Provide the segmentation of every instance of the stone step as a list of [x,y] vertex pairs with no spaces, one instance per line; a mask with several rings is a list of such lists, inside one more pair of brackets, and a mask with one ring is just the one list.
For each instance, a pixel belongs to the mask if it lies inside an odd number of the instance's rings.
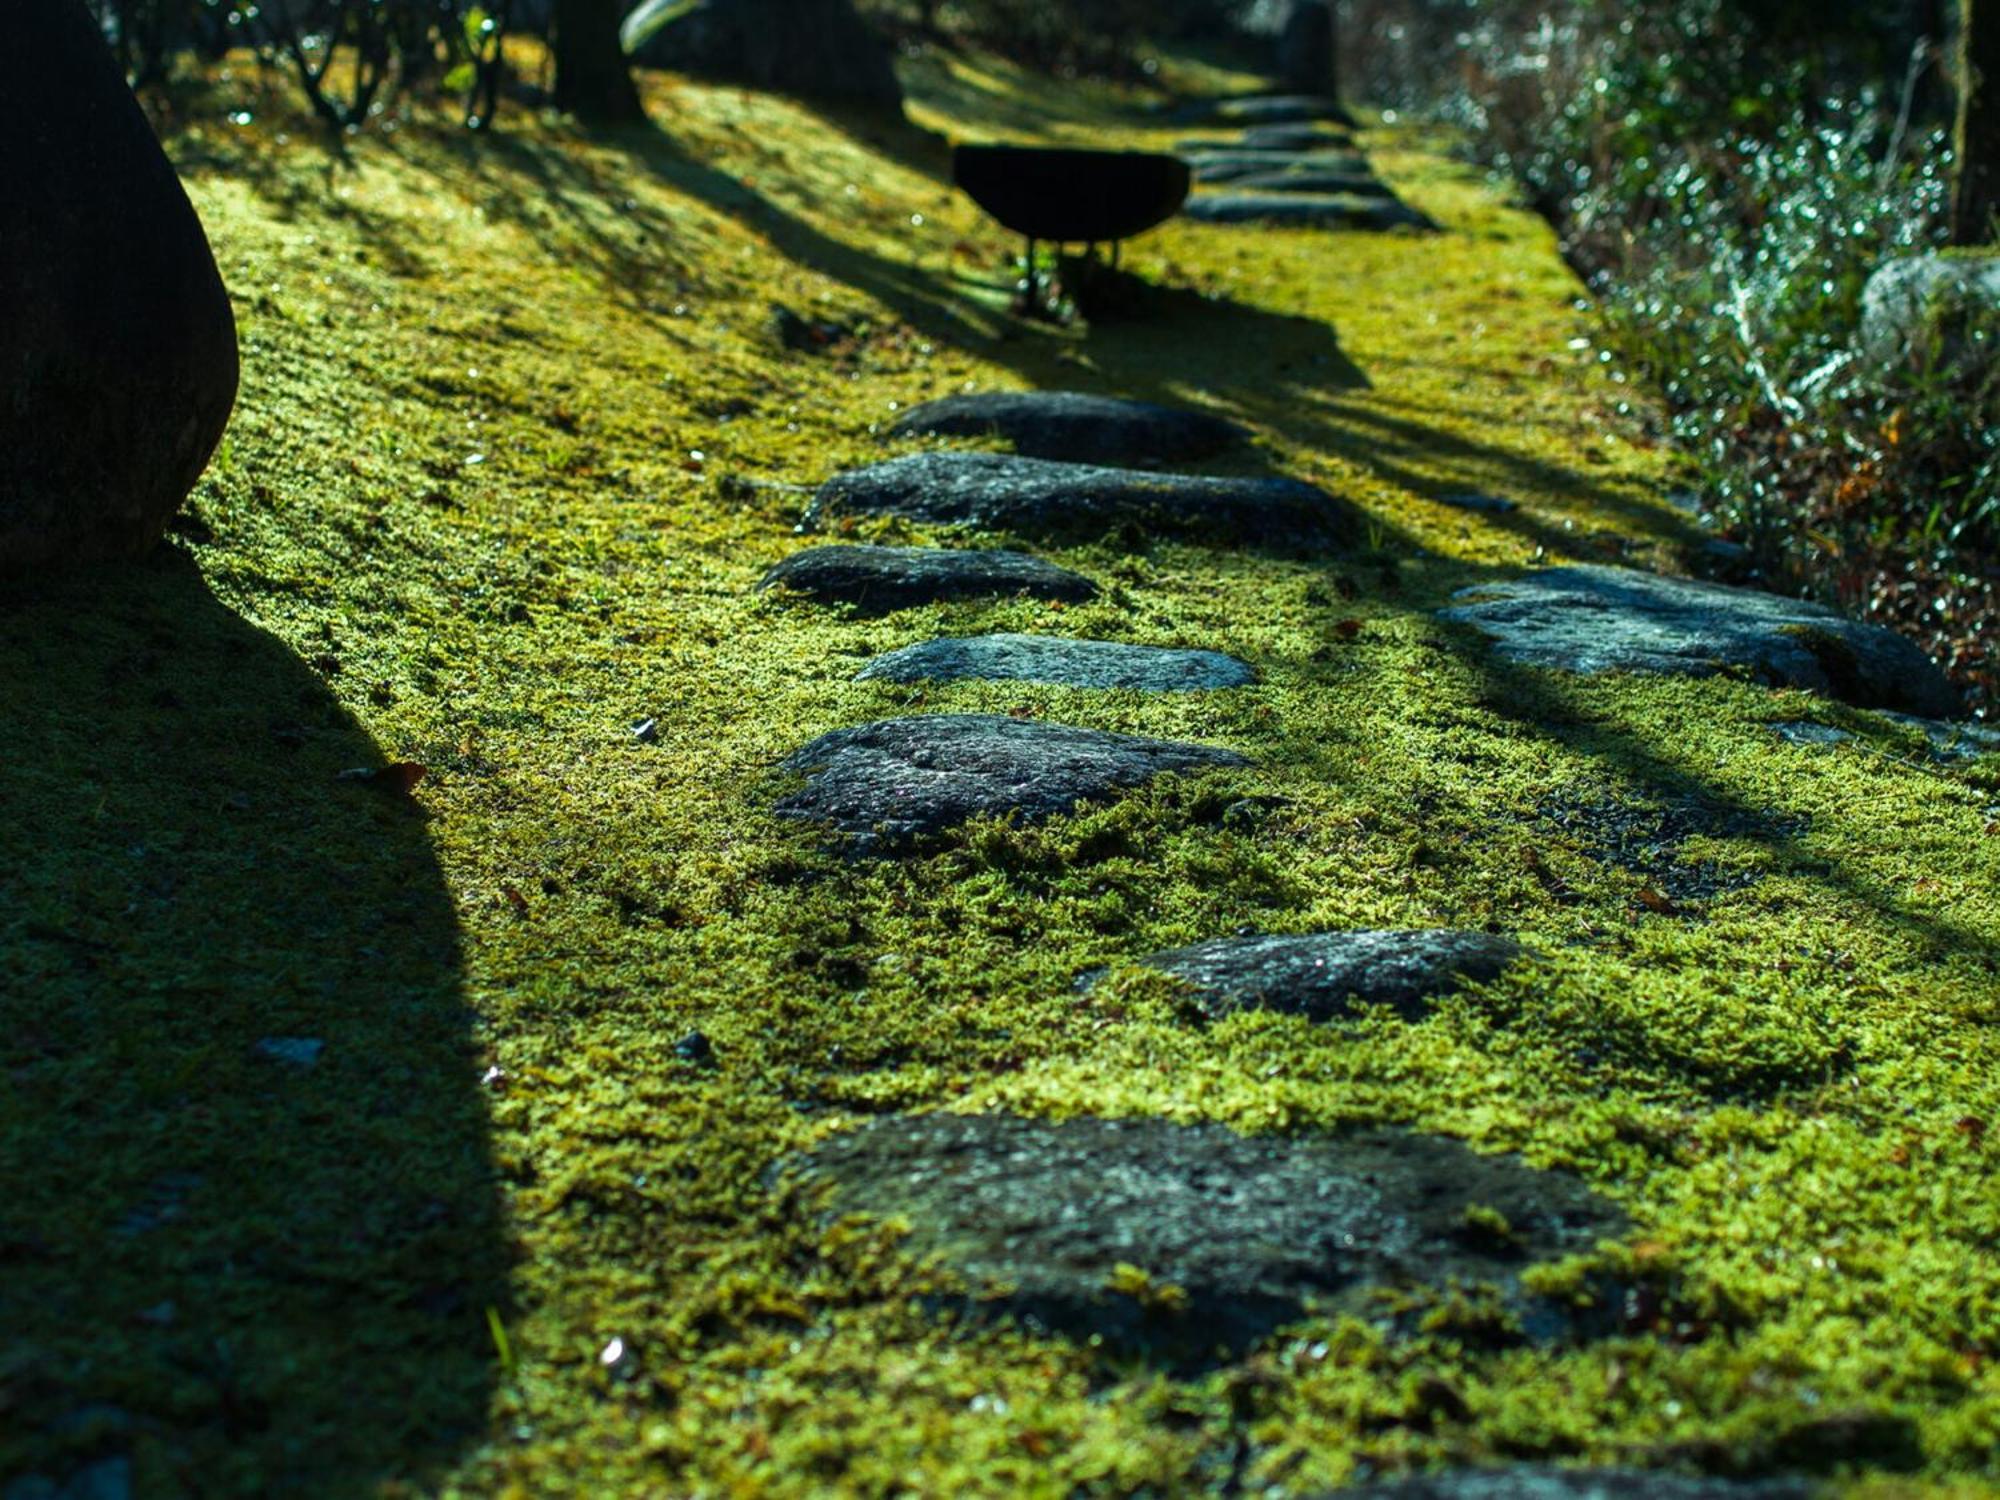
[[829,545],[807,548],[770,567],[756,586],[759,591],[778,589],[825,603],[847,603],[871,615],[936,602],[986,597],[1022,596],[1073,603],[1086,602],[1098,596],[1098,585],[1088,578],[1018,551],[853,545]]
[[997,634],[977,637],[938,639],[909,646],[875,658],[858,675],[860,679],[898,681],[1014,680],[1080,688],[1153,692],[1186,692],[1242,687],[1256,681],[1251,666],[1223,653],[1022,634]]
[[937,452],[894,459],[836,476],[820,488],[804,515],[808,527],[849,515],[893,515],[916,521],[1044,537],[1101,535],[1128,524],[1162,532],[1275,545],[1353,540],[1360,528],[1353,507],[1309,485],[1290,479],[1186,476],[985,453]]

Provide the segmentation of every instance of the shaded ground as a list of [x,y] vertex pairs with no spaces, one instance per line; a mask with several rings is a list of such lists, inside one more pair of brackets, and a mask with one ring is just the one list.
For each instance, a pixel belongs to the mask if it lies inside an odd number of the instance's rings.
[[[6,1065],[4,1468],[63,1477],[107,1453],[134,1456],[142,1495],[435,1493],[1158,1493],[1333,1490],[1359,1472],[1531,1460],[1718,1471],[1854,1467],[1868,1494],[1981,1494],[1999,1475],[1993,1119],[2000,1116],[2000,774],[1779,739],[1770,722],[1867,716],[1739,681],[1560,677],[1498,661],[1432,615],[1456,588],[1558,559],[1666,563],[1699,538],[1661,498],[1663,457],[1620,436],[1621,391],[1571,351],[1577,293],[1543,225],[1403,132],[1366,132],[1371,163],[1441,234],[1325,234],[1176,223],[1130,247],[1126,266],[1166,288],[1147,318],[1060,330],[1006,317],[1009,244],[945,188],[938,140],[653,77],[653,129],[592,140],[517,113],[484,143],[413,120],[329,160],[279,101],[230,97],[189,115],[170,142],[210,227],[244,332],[245,393],[229,440],[162,570],[5,607],[7,864],[0,874]],[[1254,1134],[1399,1123],[1578,1175],[1633,1225],[1563,1268],[1637,1288],[1616,1338],[1538,1349],[1309,1315],[1214,1375],[1168,1379],[1067,1340],[938,1319],[952,1276],[898,1255],[893,1225],[819,1222],[775,1206],[765,1172],[870,1114],[940,1109],[1202,1121]],[[964,600],[866,618],[753,590],[829,474],[902,451],[882,436],[902,409],[967,386],[1065,386],[1193,406],[1248,425],[1258,443],[1204,467],[1315,483],[1366,515],[1353,549],[1283,557],[1132,535],[1038,552],[1104,585],[1095,601]],[[1255,766],[1174,779],[1030,829],[976,821],[919,858],[857,866],[773,814],[783,757],[830,729],[928,711],[1012,715],[1235,749]],[[1509,931],[1539,955],[1415,1022],[1244,1015],[1196,1027],[1163,978],[1130,971],[1078,996],[1076,973],[1235,932],[1442,926]],[[1259,680],[1231,693],[1153,696],[1001,683],[855,682],[862,660],[933,636],[1048,631],[1238,655]],[[1638,877],[1552,835],[1536,813],[1575,789],[1608,787],[1768,821],[1771,842],[1690,828],[1676,861],[1761,871],[1677,916],[1634,899]],[[908,70],[919,125],[966,134],[1165,143],[1181,133],[1082,85],[1052,96],[996,64],[917,59]],[[852,332],[817,352],[787,351],[771,332],[772,302]],[[410,805],[336,773],[387,760],[428,767]],[[936,541],[908,521],[866,519],[846,540]],[[266,1037],[324,1041],[309,1070],[257,1049]],[[1469,491],[1519,502],[1502,514],[1439,503]]]

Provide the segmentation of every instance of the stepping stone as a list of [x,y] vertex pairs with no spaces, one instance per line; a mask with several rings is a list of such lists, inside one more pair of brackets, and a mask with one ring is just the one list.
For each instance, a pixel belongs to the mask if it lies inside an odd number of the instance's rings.
[[1786,1479],[1740,1482],[1708,1475],[1686,1475],[1629,1469],[1571,1469],[1525,1465],[1519,1467],[1459,1470],[1351,1486],[1332,1493],[1324,1500],[1806,1500],[1811,1491],[1804,1482]]
[[1357,154],[1287,153],[1235,150],[1192,153],[1186,158],[1196,180],[1203,183],[1220,183],[1244,176],[1292,169],[1340,172],[1373,181],[1371,170],[1365,158]]
[[846,836],[859,853],[898,849],[979,815],[1012,816],[1031,822],[1067,812],[1086,800],[1099,800],[1163,774],[1252,764],[1244,755],[1213,747],[1114,734],[1060,724],[986,715],[926,715],[880,721],[823,735],[782,762],[785,769],[806,776],[806,786],[777,803],[777,815],[825,824]]
[[1221,151],[1302,153],[1353,150],[1355,137],[1345,131],[1329,131],[1310,124],[1253,127],[1245,130],[1236,138],[1193,138],[1176,142],[1172,148],[1175,154]]
[[1020,596],[1080,603],[1096,598],[1098,587],[1091,579],[1016,551],[848,545],[812,547],[786,558],[768,570],[756,586],[759,591],[780,587],[824,603],[849,603],[864,611],[877,614],[933,602],[981,597]]
[[1535,572],[1517,580],[1459,591],[1469,603],[1439,612],[1441,618],[1471,625],[1494,641],[1500,657],[1525,664],[1591,674],[1622,671],[1705,677],[1733,667],[1769,684],[1818,692],[1866,707],[1895,708],[1931,717],[1946,717],[1960,707],[1957,692],[1917,646],[1884,628],[1854,622],[1824,606],[1756,591],[1605,566],[1581,565]]
[[1769,724],[1772,732],[1789,743],[1804,746],[1827,746],[1851,741],[1855,737],[1849,731],[1808,721],[1780,721]]
[[1036,1329],[1103,1339],[1114,1348],[1192,1364],[1244,1347],[1309,1311],[1364,1313],[1379,1290],[1490,1283],[1532,1336],[1550,1340],[1575,1331],[1567,1309],[1533,1298],[1518,1283],[1527,1265],[1589,1248],[1626,1227],[1621,1211],[1570,1175],[1532,1170],[1515,1157],[1482,1156],[1455,1140],[1390,1128],[1248,1138],[1216,1124],[1180,1125],[1156,1119],[1042,1121],[1001,1115],[887,1116],[829,1139],[796,1164],[807,1182],[827,1183],[832,1212],[903,1218],[912,1226],[904,1248],[917,1257],[936,1256],[970,1284],[969,1311],[1014,1316]]
[[1936,758],[1948,762],[1969,762],[1988,754],[2000,753],[2000,728],[1975,723],[1949,722],[1897,712],[1888,712],[1883,716],[1901,725],[1918,730],[1927,739]]
[[1437,226],[1426,216],[1391,198],[1280,192],[1231,192],[1192,195],[1184,206],[1183,215],[1201,222],[1220,224],[1267,223],[1285,227],[1376,230],[1383,231],[1399,228],[1431,230]]
[[891,437],[929,436],[999,437],[1022,456],[1115,465],[1171,463],[1203,457],[1243,440],[1248,434],[1234,423],[1207,414],[1080,392],[1043,391],[960,394],[925,403],[905,414],[890,430]]
[[1255,682],[1255,673],[1246,663],[1223,653],[1018,634],[932,640],[877,657],[858,674],[859,679],[896,681],[1015,680],[1083,688],[1162,692],[1197,691],[1238,687]]
[[1235,178],[1229,184],[1232,191],[1241,193],[1260,192],[1309,193],[1336,195],[1347,194],[1362,197],[1394,198],[1392,191],[1378,179],[1367,173],[1352,173],[1300,167],[1288,167],[1274,171],[1249,173]]
[[[1420,1019],[1431,1007],[1430,1002],[1459,988],[1462,980],[1482,982],[1495,978],[1522,953],[1513,939],[1478,931],[1442,930],[1367,930],[1217,939],[1140,959],[1142,965],[1163,971],[1191,985],[1203,1010],[1216,1019],[1244,1010],[1272,1010],[1323,1023],[1351,1014],[1355,1003],[1387,1004],[1408,1020]],[[1084,978],[1082,988],[1092,988],[1109,970],[1101,970]]]
[[1246,125],[1278,125],[1323,122],[1353,129],[1355,122],[1348,110],[1335,99],[1312,95],[1281,95],[1222,100],[1214,109],[1213,118]]
[[1347,540],[1358,532],[1355,514],[1348,505],[1311,486],[1290,479],[1180,476],[986,453],[935,452],[894,459],[837,476],[821,487],[805,513],[805,524],[815,526],[834,516],[858,514],[894,515],[930,524],[963,526],[1041,536],[1102,535],[1128,523],[1165,532],[1199,534],[1218,539],[1266,543]]

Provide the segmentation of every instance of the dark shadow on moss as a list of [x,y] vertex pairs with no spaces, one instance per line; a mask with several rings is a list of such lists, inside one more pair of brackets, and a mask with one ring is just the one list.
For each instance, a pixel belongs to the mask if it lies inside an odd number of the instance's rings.
[[503,1306],[501,1243],[488,1137],[460,984],[457,922],[417,806],[404,795],[338,776],[382,757],[305,662],[217,601],[186,556],[166,548],[146,562],[0,599],[0,678],[9,700],[0,757],[0,1288],[0,1472],[65,1481],[92,1465],[129,1462],[135,1495],[374,1495],[394,1480],[418,1485],[482,1434],[495,1371],[487,1308]]

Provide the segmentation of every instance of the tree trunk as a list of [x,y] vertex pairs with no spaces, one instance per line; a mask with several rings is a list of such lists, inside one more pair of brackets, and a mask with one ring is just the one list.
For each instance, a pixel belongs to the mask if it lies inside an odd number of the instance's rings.
[[624,7],[620,0],[556,0],[553,15],[555,70],[555,105],[591,123],[612,124],[640,123],[646,118],[624,53],[620,32]]
[[1955,141],[1957,163],[1952,216],[1952,241],[1959,246],[1984,245],[1992,241],[1996,213],[2000,213],[2000,6],[1993,0],[1962,0],[1957,74],[1959,93]]

